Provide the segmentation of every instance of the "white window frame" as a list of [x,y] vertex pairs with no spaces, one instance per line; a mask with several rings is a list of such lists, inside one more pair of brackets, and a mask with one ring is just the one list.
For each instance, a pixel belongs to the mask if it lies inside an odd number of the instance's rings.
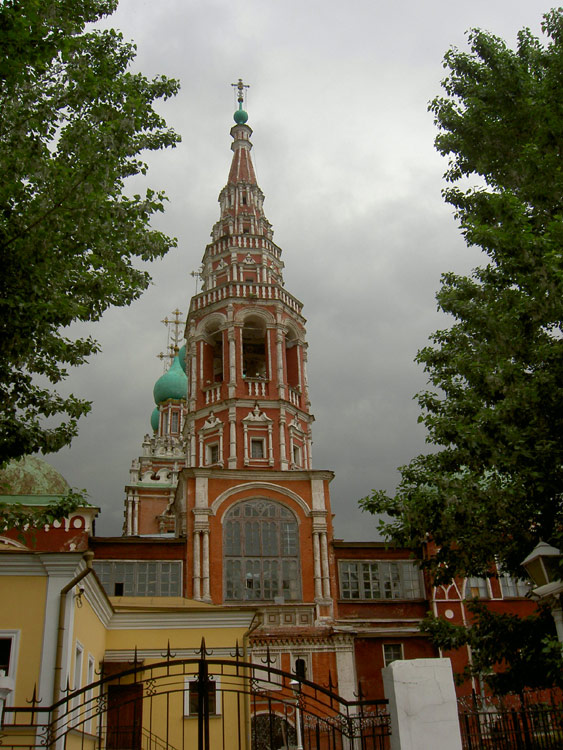
[[[417,567],[416,561],[403,559],[342,559],[338,561],[339,589],[340,600],[347,602],[354,601],[385,602],[405,600],[415,601],[425,598],[424,586],[420,570]],[[366,589],[364,582],[364,572],[361,566],[365,565],[389,566],[396,565],[399,576],[399,596],[385,596],[385,584],[387,580],[384,572],[378,566],[378,578],[373,577],[373,580],[379,581],[379,596],[366,596],[366,590],[373,594],[375,587],[370,586]],[[344,565],[357,565],[358,596],[345,596],[344,585]],[[406,577],[400,569],[406,566],[411,566],[414,570],[418,587],[418,596],[407,595],[405,581]],[[372,579],[372,572],[370,568],[369,573],[370,580]],[[391,572],[390,567],[387,573]]]
[[[382,643],[383,659],[385,668],[395,661],[400,660],[404,660],[404,647],[403,643]],[[386,647],[395,648],[399,648],[400,652],[400,656],[388,660],[386,653]]]
[[[82,686],[84,651],[84,647],[80,641],[75,640],[74,657],[73,688],[72,687],[73,692],[81,688]],[[80,719],[80,709],[81,701],[79,696],[77,696],[72,699],[72,709],[70,721],[69,723],[71,726],[78,723]]]
[[[184,681],[184,718],[197,718],[197,714],[190,713],[190,685],[198,681],[198,675],[194,674],[185,676]],[[210,718],[220,717],[222,715],[221,694],[220,686],[221,682],[220,677],[215,675],[210,675],[209,679],[211,683],[215,684],[216,688],[215,690],[216,708],[215,712],[209,715]]]
[[488,578],[476,576],[469,576],[465,582],[465,597],[466,599],[474,597],[470,589],[477,589],[480,591],[477,595],[479,599],[492,599],[491,592],[490,582]]
[[[10,655],[10,660],[6,676],[14,680],[14,685],[16,684],[17,670],[17,666],[19,654],[20,638],[20,630],[9,630],[0,630],[0,638],[4,639],[11,640]],[[14,705],[15,694],[15,690],[9,693],[5,702],[5,706],[10,706]],[[6,724],[12,723],[12,719],[3,714],[3,722]]]
[[[92,734],[94,709],[94,695],[92,686],[90,687],[86,694],[86,714],[87,718],[84,725],[84,731],[88,733]],[[95,682],[95,657],[89,652],[87,662],[87,671],[86,684],[91,685]]]
[[292,448],[293,450],[293,457],[292,455],[293,464],[297,467],[302,467],[302,447],[294,443]]
[[[525,598],[531,589],[531,584],[525,580],[516,578],[508,573],[504,572],[505,573],[499,573],[498,578],[503,599],[512,598]],[[511,588],[517,592],[515,593],[509,593],[506,589]]]

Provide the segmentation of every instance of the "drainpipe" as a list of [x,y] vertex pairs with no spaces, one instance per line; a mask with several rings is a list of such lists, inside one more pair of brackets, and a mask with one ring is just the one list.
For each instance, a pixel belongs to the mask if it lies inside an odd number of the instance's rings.
[[[57,637],[56,659],[55,663],[53,689],[53,704],[58,702],[60,695],[60,681],[61,677],[63,648],[65,637],[65,626],[66,598],[69,591],[84,578],[93,571],[93,566],[94,552],[89,550],[84,553],[83,557],[86,567],[62,588],[60,593],[59,614]],[[56,723],[58,719],[59,711],[59,706],[53,710],[52,719],[52,726],[56,733]]]
[[[263,614],[257,611],[254,615],[249,627],[243,635],[243,660],[247,662],[249,637],[263,622]],[[251,726],[250,703],[251,698],[249,690],[246,697],[248,698],[244,701],[245,713],[246,741],[246,746],[247,750],[250,750],[251,746]]]

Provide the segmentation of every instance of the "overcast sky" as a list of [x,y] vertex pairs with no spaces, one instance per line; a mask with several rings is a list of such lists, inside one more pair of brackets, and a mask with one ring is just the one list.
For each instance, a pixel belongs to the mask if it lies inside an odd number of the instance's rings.
[[397,0],[385,3],[375,0],[123,0],[108,23],[138,45],[137,68],[151,76],[160,73],[181,79],[180,95],[158,108],[184,140],[176,149],[150,155],[149,186],[166,191],[170,204],[154,225],[178,239],[178,247],[150,268],[154,285],[130,308],[112,310],[91,329],[104,351],[70,376],[69,390],[94,402],[72,447],[48,458],[75,487],[88,489],[91,502],[102,507],[97,533],[121,534],[124,492],[131,460],[139,454],[143,435],[149,431],[153,384],[163,371],[157,354],[166,347],[166,329],[160,321],[177,306],[185,313],[196,286],[190,272],[198,268],[213,224],[219,216],[218,193],[226,182],[231,157],[229,132],[235,106],[230,84],[241,77],[250,85],[247,101],[258,181],[266,196],[265,213],[274,228],[274,240],[283,250],[286,289],[304,303],[309,345],[309,377],[314,427],[313,463],[316,469],[333,469],[332,502],[337,536],[353,541],[376,538],[376,520],[359,512],[356,502],[373,488],[393,490],[398,479],[397,467],[426,449],[424,428],[417,424],[418,408],[412,396],[425,387],[426,375],[412,360],[434,330],[449,324],[436,310],[435,295],[443,271],[467,272],[481,260],[477,251],[464,246],[450,208],[440,198],[446,162],[433,149],[436,130],[426,104],[440,91],[443,55],[450,46],[466,47],[466,29],[483,27],[514,45],[517,31],[526,25],[539,35],[541,15],[551,7],[534,0]]

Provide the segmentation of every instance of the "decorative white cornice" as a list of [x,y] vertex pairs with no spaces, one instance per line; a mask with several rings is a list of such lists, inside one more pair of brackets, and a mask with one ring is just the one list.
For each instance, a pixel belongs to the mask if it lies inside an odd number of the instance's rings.
[[139,630],[148,629],[152,630],[183,629],[187,630],[225,628],[235,628],[248,629],[254,616],[254,611],[229,611],[221,610],[217,612],[213,608],[203,611],[195,611],[187,608],[181,611],[168,612],[164,611],[120,612],[114,613],[108,625],[108,630]]
[[84,588],[84,595],[96,615],[104,627],[108,626],[114,611],[109,601],[106,593],[94,571],[81,580],[81,584]]
[[33,553],[19,552],[11,549],[8,551],[0,550],[0,575],[5,576],[46,576],[47,573],[38,555]]

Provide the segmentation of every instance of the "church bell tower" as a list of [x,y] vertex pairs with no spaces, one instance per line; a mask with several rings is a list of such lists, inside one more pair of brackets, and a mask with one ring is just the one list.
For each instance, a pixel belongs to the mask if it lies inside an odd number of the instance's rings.
[[191,300],[185,331],[185,371],[188,379],[187,408],[184,423],[186,466],[181,472],[174,506],[177,533],[186,536],[188,547],[188,578],[186,596],[197,600],[227,604],[262,603],[271,607],[272,624],[310,626],[331,619],[333,588],[329,553],[332,531],[329,491],[332,472],[312,470],[311,435],[312,422],[306,374],[307,346],[302,304],[284,288],[282,250],[274,243],[271,225],[263,212],[264,195],[259,187],[251,157],[251,134],[244,105],[245,84],[238,80],[238,104],[231,133],[233,155],[227,183],[219,195],[220,215],[203,256],[200,274],[203,288]]

